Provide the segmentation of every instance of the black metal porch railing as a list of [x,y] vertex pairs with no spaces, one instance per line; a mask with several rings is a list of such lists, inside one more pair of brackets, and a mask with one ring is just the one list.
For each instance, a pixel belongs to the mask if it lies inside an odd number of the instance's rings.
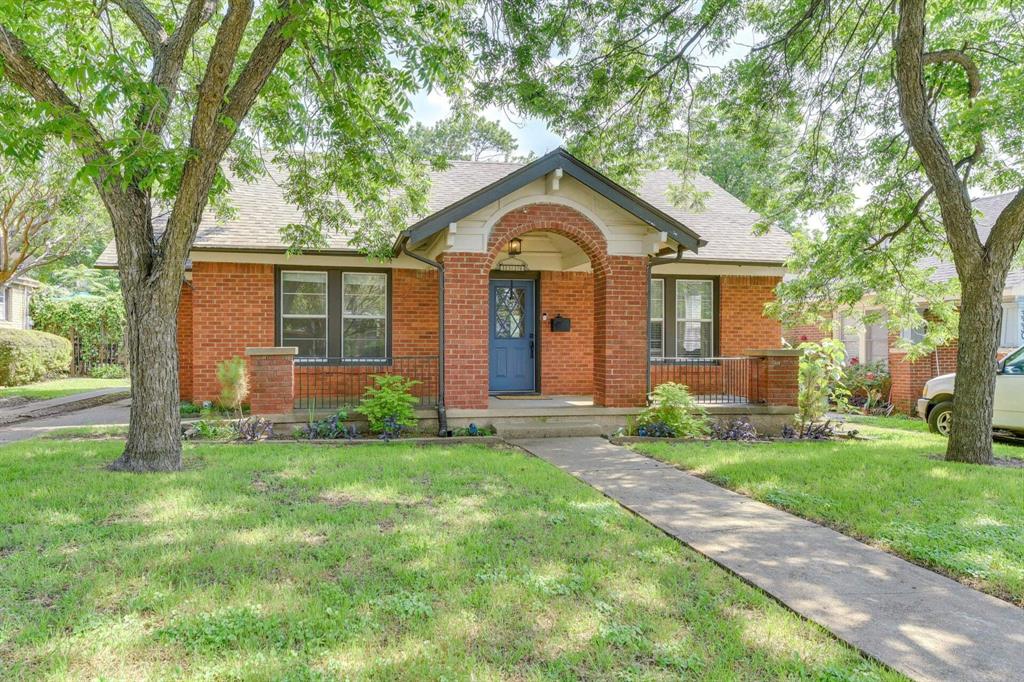
[[710,405],[733,404],[745,404],[762,402],[760,391],[760,357],[718,357],[698,358],[690,357],[650,358],[650,385],[652,390],[661,384],[672,382],[687,386],[692,397],[700,403]]
[[372,385],[376,375],[398,375],[420,382],[411,389],[418,402],[417,407],[425,409],[436,407],[438,394],[438,356],[397,356],[371,360],[357,360],[338,358],[297,358],[295,364],[294,408],[300,410],[335,410],[341,408],[349,409],[357,406],[368,386]]

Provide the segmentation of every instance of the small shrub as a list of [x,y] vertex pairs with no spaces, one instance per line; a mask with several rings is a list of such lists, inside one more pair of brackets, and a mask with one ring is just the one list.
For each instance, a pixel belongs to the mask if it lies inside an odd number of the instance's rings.
[[32,330],[14,329],[0,329],[0,384],[7,386],[15,386],[35,382],[48,376],[67,373],[70,369],[72,354],[72,345],[69,340],[50,333]]
[[471,423],[466,427],[458,428],[453,431],[452,435],[458,437],[476,437],[493,436],[495,433],[494,427],[489,426],[478,427],[475,423]]
[[400,375],[378,375],[373,377],[374,384],[366,388],[364,396],[355,411],[367,417],[371,431],[387,438],[396,437],[402,430],[416,425],[414,408],[418,399],[411,394],[411,388],[421,382],[405,378]]
[[243,441],[254,442],[268,439],[273,437],[273,425],[271,421],[262,417],[249,417],[244,419],[239,419],[233,426],[238,438]]
[[127,377],[128,373],[126,368],[120,365],[112,363],[103,363],[93,366],[89,371],[89,377],[97,379],[122,379]]
[[235,429],[230,425],[218,422],[202,419],[189,426],[184,432],[182,437],[186,440],[228,440],[234,438],[236,434]]
[[879,361],[874,363],[861,363],[853,364],[845,369],[845,385],[850,394],[850,403],[865,410],[867,413],[887,407],[891,384],[891,377],[883,363]]
[[202,407],[191,402],[181,402],[179,408],[179,412],[180,416],[185,417],[200,414]]
[[351,440],[359,436],[355,425],[345,425],[349,413],[343,409],[339,409],[335,414],[320,420],[312,420],[305,426],[297,428],[293,433],[296,438],[317,439],[334,439],[343,438]]
[[712,438],[717,440],[734,441],[754,441],[759,440],[759,436],[754,426],[748,421],[744,419],[735,419],[723,424],[718,423],[712,424]]
[[818,343],[807,342],[800,345],[799,349],[803,352],[799,362],[798,416],[801,430],[806,430],[807,426],[821,419],[825,415],[831,403],[836,405],[837,409],[847,409],[849,392],[844,383],[845,373],[843,364],[845,357],[845,347],[841,341],[835,339],[827,338]]
[[217,364],[216,371],[217,379],[221,387],[220,400],[221,405],[236,412],[240,419],[242,415],[242,404],[249,392],[248,375],[244,359],[238,356],[234,356]]
[[668,382],[658,386],[649,396],[651,404],[637,418],[636,425],[637,435],[654,435],[661,437],[695,438],[707,435],[711,429],[706,410],[702,407],[690,396],[686,387],[678,383]]

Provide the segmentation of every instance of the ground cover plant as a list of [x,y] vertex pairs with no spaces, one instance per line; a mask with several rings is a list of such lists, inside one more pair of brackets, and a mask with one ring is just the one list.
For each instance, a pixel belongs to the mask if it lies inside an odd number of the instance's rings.
[[106,388],[129,388],[129,379],[99,379],[88,377],[71,377],[44,381],[18,386],[12,386],[0,388],[0,398],[23,397],[32,400],[39,400],[55,398]]
[[[647,443],[635,446],[642,452],[691,471],[718,484],[815,521],[820,522],[1002,598],[1024,606],[1024,490],[1024,469],[941,461],[946,439],[911,428],[879,428],[863,417],[857,423],[858,432],[872,440],[845,440],[804,442],[675,444]],[[995,444],[996,458],[1024,459],[1023,447]],[[887,425],[895,420],[874,418],[873,423]],[[898,420],[914,426],[912,420]]]
[[306,444],[186,445],[183,471],[163,476],[113,475],[102,468],[123,446],[120,441],[34,441],[0,447],[0,565],[0,678],[145,679],[468,679],[751,679],[888,680],[901,678],[863,657],[585,485],[534,457],[470,445],[425,448],[393,443],[340,449]]

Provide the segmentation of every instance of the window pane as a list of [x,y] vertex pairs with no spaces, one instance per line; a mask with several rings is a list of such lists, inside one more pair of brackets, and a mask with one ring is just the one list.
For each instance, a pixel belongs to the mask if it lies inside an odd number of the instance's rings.
[[676,357],[690,356],[695,357],[709,357],[713,356],[712,345],[712,322],[677,321],[676,326]]
[[495,337],[500,339],[511,338],[520,338],[524,337],[525,295],[525,288],[511,287],[495,287]]
[[652,279],[650,289],[650,318],[664,318],[664,279]]
[[712,292],[712,283],[707,281],[676,280],[676,320],[710,320],[712,316],[713,301]]
[[298,355],[304,357],[326,357],[326,336],[327,322],[325,318],[284,318],[282,322],[282,346],[298,346]]
[[347,358],[381,358],[386,356],[386,320],[380,319],[343,318],[343,356]]
[[282,312],[286,315],[326,315],[327,307],[327,275],[323,272],[284,272],[282,276]]
[[664,324],[663,320],[652,320],[650,323],[650,353],[651,357],[664,357]]
[[366,317],[386,317],[386,300],[387,294],[386,275],[382,273],[358,273],[348,272],[343,274],[343,315],[347,317],[351,316]]
[[999,346],[1011,348],[1016,348],[1024,343],[1024,320],[1022,320],[1022,312],[1017,302],[1003,303],[1003,309],[1002,332]]

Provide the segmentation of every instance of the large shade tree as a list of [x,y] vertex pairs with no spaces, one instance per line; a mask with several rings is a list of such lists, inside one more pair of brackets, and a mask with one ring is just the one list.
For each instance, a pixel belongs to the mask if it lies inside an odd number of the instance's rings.
[[[828,230],[799,238],[795,264],[801,276],[782,289],[782,303],[790,311],[812,319],[870,297],[889,310],[892,329],[922,324],[921,303],[927,302],[931,319],[926,341],[937,344],[953,333],[960,339],[953,431],[946,458],[987,462],[991,457],[991,423],[1001,294],[1008,269],[1024,237],[1024,38],[1019,1],[899,0],[842,4],[821,0],[674,2],[615,1],[616,21],[605,21],[606,5],[534,1],[490,17],[507,41],[507,50],[492,52],[485,71],[498,75],[477,91],[484,100],[514,103],[551,120],[576,149],[625,178],[658,153],[684,170],[697,167],[689,148],[702,146],[699,112],[710,106],[733,134],[749,136],[764,152],[748,157],[756,176],[775,163],[773,185],[757,189],[766,219],[818,216]],[[934,284],[916,264],[926,255],[950,256],[957,269],[961,300],[959,319],[946,298],[950,292]],[[997,191],[1015,191],[984,243],[979,237],[970,197]],[[771,134],[795,121],[801,123],[793,137]],[[677,153],[664,155],[665,145],[675,145]]]
[[94,183],[112,222],[127,318],[126,340],[134,400],[125,451],[113,468],[134,471],[173,470],[181,466],[175,327],[184,263],[207,204],[222,206],[231,178],[241,182],[259,173],[267,157],[289,170],[288,196],[304,208],[305,221],[287,228],[286,237],[297,247],[321,244],[325,229],[349,229],[365,250],[379,254],[408,214],[423,206],[425,188],[407,141],[411,95],[425,87],[459,88],[468,66],[466,38],[473,15],[463,2],[299,0],[64,0],[43,3],[2,0],[0,14],[0,146],[8,158],[33,162],[52,138],[64,140],[78,151],[79,172]]

